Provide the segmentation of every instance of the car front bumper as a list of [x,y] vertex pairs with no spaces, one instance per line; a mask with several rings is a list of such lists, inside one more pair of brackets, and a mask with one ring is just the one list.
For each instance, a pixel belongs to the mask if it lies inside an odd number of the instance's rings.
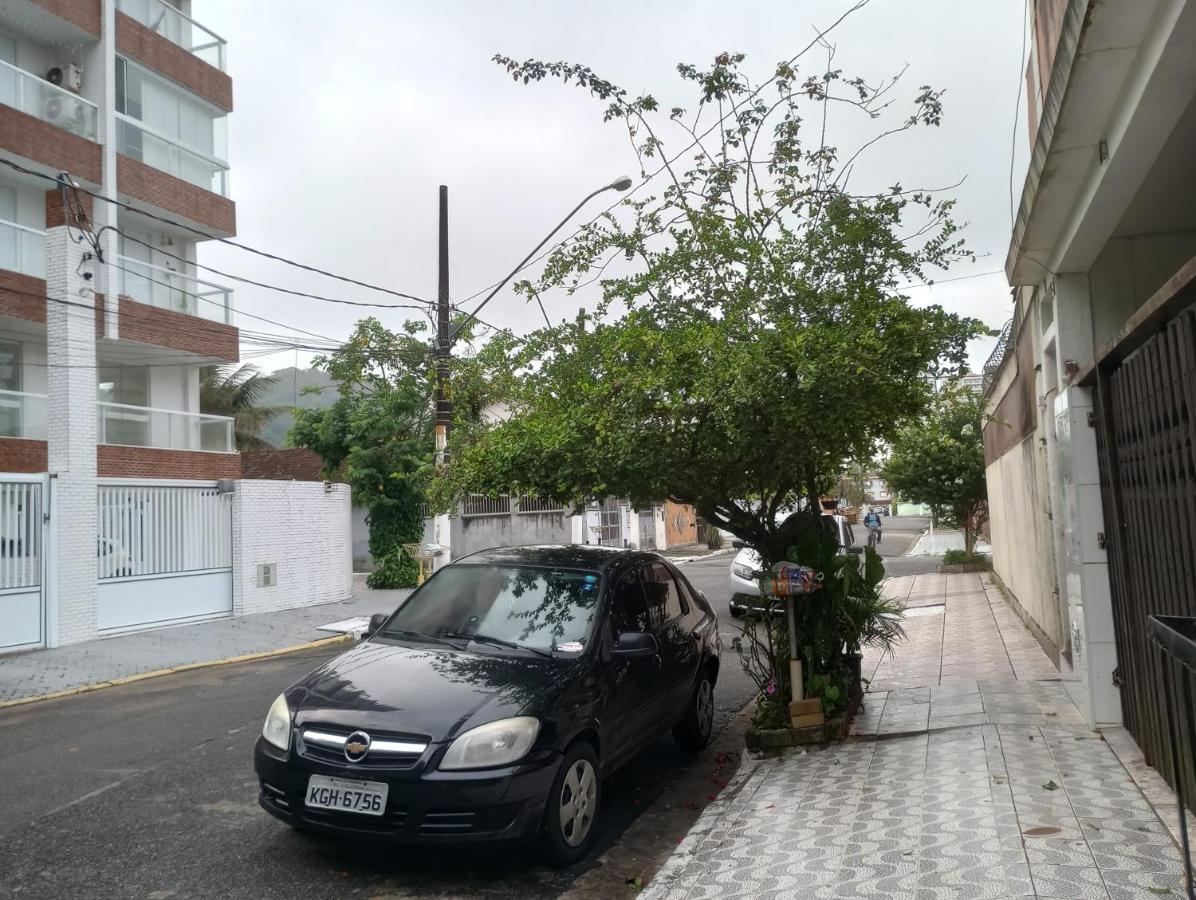
[[[534,838],[539,831],[547,798],[559,765],[560,755],[548,750],[517,766],[485,771],[445,772],[437,770],[408,771],[382,770],[348,764],[342,766],[304,758],[293,749],[286,754],[259,738],[255,750],[255,768],[259,781],[259,804],[272,815],[298,828],[344,836],[407,843],[454,843],[521,842]],[[308,781],[312,774],[387,783],[388,789],[386,808],[382,816],[306,808],[304,803]]]

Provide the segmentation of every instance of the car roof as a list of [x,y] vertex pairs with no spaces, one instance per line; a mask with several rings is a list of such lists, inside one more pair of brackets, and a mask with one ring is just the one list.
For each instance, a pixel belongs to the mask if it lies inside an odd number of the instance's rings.
[[658,560],[663,559],[658,554],[619,548],[590,545],[566,544],[530,545],[484,549],[459,558],[453,564],[525,565],[578,568],[602,571],[621,567],[634,561]]

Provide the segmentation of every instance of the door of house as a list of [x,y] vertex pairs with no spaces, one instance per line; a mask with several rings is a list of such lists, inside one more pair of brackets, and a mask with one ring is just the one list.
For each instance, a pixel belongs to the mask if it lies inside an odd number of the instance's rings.
[[44,554],[46,525],[43,513],[46,493],[45,475],[0,475],[0,652],[31,649],[44,645],[46,628],[43,586],[45,561]]
[[643,550],[654,550],[656,546],[655,514],[653,506],[638,512],[639,542],[639,548]]
[[145,482],[104,479],[98,489],[98,629],[102,634],[232,615],[232,495],[221,493],[215,483]]
[[[1117,673],[1124,721],[1150,763],[1169,779],[1173,771],[1162,674],[1164,662],[1146,634],[1148,615],[1196,616],[1196,308],[1183,311],[1123,359],[1098,369],[1096,415],[1105,526],[1101,539],[1107,552],[1117,654]],[[1186,797],[1196,796],[1196,771],[1190,758],[1179,766]],[[1179,726],[1196,734],[1196,710],[1178,710],[1185,719]]]

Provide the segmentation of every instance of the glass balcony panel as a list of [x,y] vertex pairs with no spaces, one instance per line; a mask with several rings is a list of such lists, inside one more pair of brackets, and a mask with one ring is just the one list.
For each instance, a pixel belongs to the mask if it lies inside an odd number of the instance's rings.
[[0,269],[19,272],[37,278],[44,278],[45,251],[44,246],[45,239],[44,232],[4,220],[0,220]]
[[235,452],[233,419],[226,417],[103,402],[97,404],[98,418],[98,439],[100,443],[177,450],[198,450],[229,453]]
[[117,0],[117,8],[150,30],[155,32],[223,72],[226,68],[226,42],[213,32],[193,20],[165,0]]
[[18,438],[32,440],[45,440],[47,433],[47,396],[14,391],[0,390],[0,438]]
[[51,83],[0,59],[0,104],[6,105],[74,134],[92,141],[97,140],[97,107],[89,101],[68,90]]

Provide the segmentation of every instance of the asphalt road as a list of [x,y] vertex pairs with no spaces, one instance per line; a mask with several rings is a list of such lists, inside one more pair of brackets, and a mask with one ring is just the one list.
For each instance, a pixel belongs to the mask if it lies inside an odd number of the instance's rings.
[[[283,688],[333,654],[323,651],[167,676],[89,694],[0,711],[0,898],[239,898],[556,897],[567,891],[644,811],[654,806],[683,809],[694,804],[677,796],[675,786],[693,762],[667,738],[656,742],[607,784],[596,851],[567,871],[548,868],[534,852],[440,851],[361,845],[298,833],[267,816],[259,807],[251,752],[268,705]],[[738,630],[727,611],[724,581],[731,556],[722,555],[683,566],[694,585],[705,591],[719,612],[725,655],[716,694],[716,730],[748,702],[753,692],[729,642]],[[676,845],[676,834],[664,830],[659,838],[662,855]]]

